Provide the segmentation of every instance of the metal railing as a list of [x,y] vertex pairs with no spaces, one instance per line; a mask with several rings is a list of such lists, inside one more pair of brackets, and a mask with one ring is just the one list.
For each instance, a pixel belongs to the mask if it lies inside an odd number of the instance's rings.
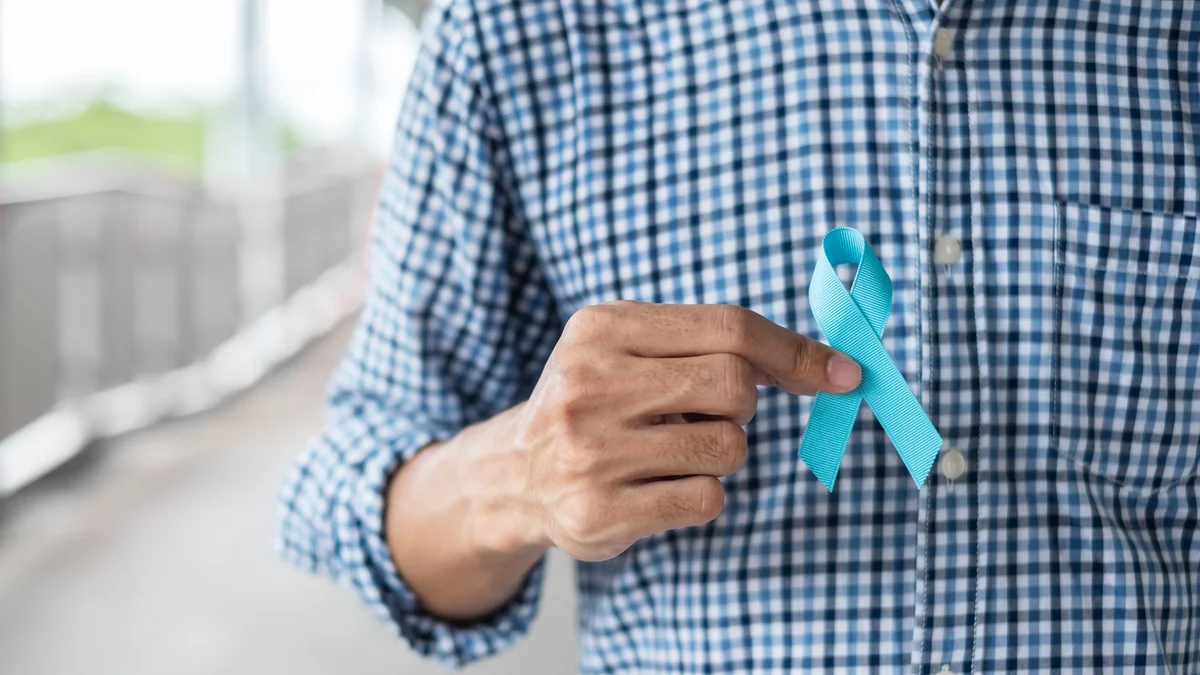
[[[137,428],[164,417],[201,410],[242,389],[357,307],[357,256],[377,187],[379,164],[361,156],[327,153],[291,164],[270,189],[277,197],[260,198],[247,191],[222,191],[144,171],[114,171],[111,162],[97,181],[93,173],[38,182],[52,189],[0,193],[0,498],[84,448],[89,440]],[[270,278],[266,298],[249,277],[265,271]],[[260,267],[248,253],[265,254],[277,264]],[[267,228],[274,236],[262,238],[254,228]]]

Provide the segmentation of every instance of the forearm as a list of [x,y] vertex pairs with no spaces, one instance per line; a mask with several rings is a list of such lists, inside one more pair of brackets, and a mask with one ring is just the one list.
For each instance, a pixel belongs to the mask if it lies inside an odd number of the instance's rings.
[[488,421],[465,429],[452,440],[425,448],[395,474],[388,489],[385,526],[388,544],[398,570],[429,612],[449,620],[472,620],[498,609],[519,590],[523,580],[548,547],[539,533],[536,510],[525,502],[527,476],[511,440],[516,408]]

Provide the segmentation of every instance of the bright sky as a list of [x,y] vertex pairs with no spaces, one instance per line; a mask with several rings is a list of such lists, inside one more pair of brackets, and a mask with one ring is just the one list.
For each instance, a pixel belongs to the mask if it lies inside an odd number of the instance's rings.
[[[0,0],[0,99],[10,108],[49,99],[74,98],[103,87],[117,88],[139,105],[156,108],[192,103],[215,104],[226,101],[236,87],[241,0]],[[352,133],[357,110],[357,47],[360,43],[362,0],[262,0],[266,6],[265,34],[271,94],[278,112],[320,140],[332,140]],[[389,20],[372,49],[376,73],[372,110],[382,136],[390,135],[390,124],[416,54],[417,30],[404,20]]]

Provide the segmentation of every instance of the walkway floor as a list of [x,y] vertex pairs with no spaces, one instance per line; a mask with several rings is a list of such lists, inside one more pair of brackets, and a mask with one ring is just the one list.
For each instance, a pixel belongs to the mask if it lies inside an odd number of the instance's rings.
[[[212,413],[150,429],[106,444],[0,507],[0,672],[9,675],[134,675],[243,673],[284,675],[382,673],[422,675],[444,671],[413,656],[344,589],[279,563],[271,549],[275,491],[291,460],[321,424],[321,391],[349,333],[344,326],[252,391]],[[569,562],[554,557],[541,616],[531,637],[507,654],[466,671],[477,675],[507,673],[523,675],[572,672],[576,652]]]

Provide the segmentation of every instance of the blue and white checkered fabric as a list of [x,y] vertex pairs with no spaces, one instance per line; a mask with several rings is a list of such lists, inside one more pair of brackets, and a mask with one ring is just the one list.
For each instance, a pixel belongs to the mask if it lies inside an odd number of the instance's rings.
[[[370,293],[353,343],[333,387],[329,429],[305,453],[283,490],[281,548],[287,558],[350,584],[418,650],[453,665],[483,657],[519,639],[537,611],[540,569],[512,605],[477,625],[448,625],[423,612],[391,563],[381,533],[381,490],[391,472],[419,448],[526,397],[567,318],[581,307],[613,299],[743,305],[804,334],[819,335],[804,294],[824,233],[842,224],[862,230],[894,280],[895,306],[883,341],[967,471],[952,481],[937,469],[919,493],[868,408],[862,410],[833,495],[796,458],[812,400],[764,390],[745,468],[727,480],[727,508],[714,523],[645,539],[611,562],[578,565],[584,673],[939,672],[1200,673],[1200,68],[1200,3],[1189,0],[946,0],[941,12],[923,0],[462,0],[436,11],[402,116],[376,225]],[[961,243],[961,258],[944,264],[933,258],[941,236]]]

